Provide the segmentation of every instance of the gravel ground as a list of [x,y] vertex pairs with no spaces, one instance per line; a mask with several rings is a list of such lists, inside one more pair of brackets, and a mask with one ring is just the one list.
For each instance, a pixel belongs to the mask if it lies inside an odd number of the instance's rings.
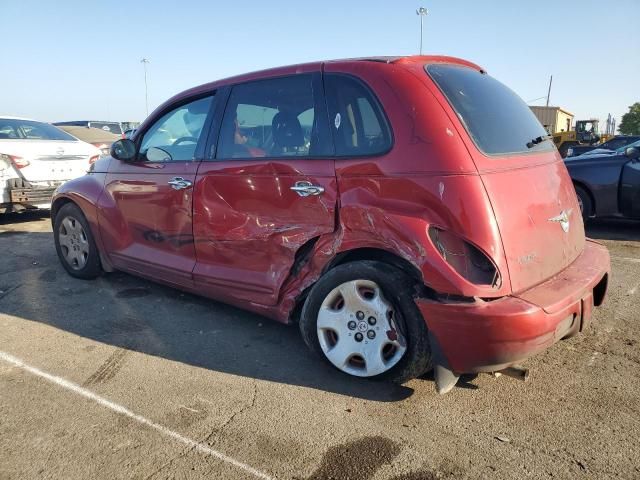
[[607,303],[599,309],[589,330],[525,362],[532,375],[528,383],[485,375],[467,379],[446,396],[437,396],[431,378],[417,379],[401,387],[348,378],[308,354],[296,330],[231,307],[117,273],[90,282],[69,278],[56,259],[48,217],[33,214],[0,218],[0,479],[235,478],[410,480],[441,478],[640,478],[640,355],[638,315],[640,308],[640,224],[620,221],[597,222],[589,227],[589,235],[603,241],[611,250],[613,274]]

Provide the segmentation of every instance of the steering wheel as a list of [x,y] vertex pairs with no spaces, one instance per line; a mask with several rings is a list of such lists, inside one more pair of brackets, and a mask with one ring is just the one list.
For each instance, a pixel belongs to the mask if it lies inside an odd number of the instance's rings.
[[195,143],[197,143],[198,139],[196,137],[188,136],[184,136],[186,137],[181,137],[176,140],[173,144],[173,146],[175,146],[181,143],[189,141]]

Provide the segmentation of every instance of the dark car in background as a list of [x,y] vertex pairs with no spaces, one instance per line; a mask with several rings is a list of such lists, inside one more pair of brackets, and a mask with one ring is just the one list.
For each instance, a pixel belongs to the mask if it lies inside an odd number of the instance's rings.
[[609,140],[598,145],[578,145],[568,148],[567,153],[567,157],[574,157],[590,152],[599,151],[596,153],[606,153],[602,150],[608,150],[612,152],[640,140],[640,136],[630,136],[621,135],[613,137]]
[[565,158],[565,164],[573,182],[584,221],[590,217],[619,216],[630,218],[640,218],[640,139],[630,145],[611,152],[598,155],[583,154],[582,156]]
[[84,120],[82,121],[76,121],[54,122],[53,125],[58,126],[79,126],[100,129],[111,133],[119,136],[123,138],[124,131],[121,124],[118,122],[102,121],[98,121]]

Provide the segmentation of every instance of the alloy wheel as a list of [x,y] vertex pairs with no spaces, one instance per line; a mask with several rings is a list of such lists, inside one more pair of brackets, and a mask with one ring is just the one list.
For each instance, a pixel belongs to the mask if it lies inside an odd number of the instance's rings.
[[65,260],[70,267],[75,270],[81,270],[86,265],[89,254],[89,242],[86,234],[80,222],[74,217],[66,216],[59,225],[58,234],[59,243]]
[[395,308],[384,296],[378,284],[369,280],[360,279],[343,283],[332,290],[325,298],[319,310],[317,320],[317,332],[320,346],[324,354],[333,365],[348,374],[363,377],[379,375],[391,369],[403,356],[407,349],[406,338],[398,327]]

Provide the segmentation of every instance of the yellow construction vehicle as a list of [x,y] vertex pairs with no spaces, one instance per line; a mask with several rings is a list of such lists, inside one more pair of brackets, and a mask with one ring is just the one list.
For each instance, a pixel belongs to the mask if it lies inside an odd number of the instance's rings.
[[598,126],[599,120],[595,119],[575,121],[575,130],[557,132],[553,134],[553,141],[563,158],[565,157],[569,148],[578,145],[592,145],[603,142],[612,137],[610,134],[598,134]]

